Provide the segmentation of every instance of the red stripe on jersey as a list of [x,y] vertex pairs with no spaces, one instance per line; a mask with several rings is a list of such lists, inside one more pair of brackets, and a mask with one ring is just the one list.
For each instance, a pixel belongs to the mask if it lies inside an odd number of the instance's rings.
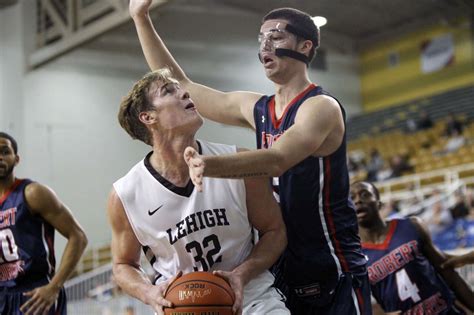
[[354,288],[358,302],[361,314],[365,314],[364,307],[365,307],[363,298],[362,293],[360,288]]
[[20,184],[23,180],[21,179],[16,179],[14,183],[12,185],[0,199],[0,204],[2,204],[8,197]]
[[330,174],[331,176],[330,168],[331,164],[330,163],[330,157],[324,159],[325,167],[324,182],[325,194],[324,198],[325,200],[324,205],[325,211],[328,221],[329,228],[330,228],[336,251],[336,254],[340,261],[345,272],[349,272],[349,268],[346,260],[343,254],[341,249],[340,244],[336,236],[336,231],[331,211],[330,204],[330,179],[331,181]]
[[392,220],[390,223],[389,230],[383,243],[379,243],[363,242],[361,244],[362,248],[378,250],[385,250],[387,249],[389,245],[396,228],[398,220]]
[[273,95],[272,97],[268,103],[270,114],[272,121],[273,126],[275,129],[279,129],[280,125],[290,108],[295,104],[302,98],[312,89],[316,87],[316,85],[312,83],[294,98],[285,108],[279,120],[276,116],[275,107],[275,98]]

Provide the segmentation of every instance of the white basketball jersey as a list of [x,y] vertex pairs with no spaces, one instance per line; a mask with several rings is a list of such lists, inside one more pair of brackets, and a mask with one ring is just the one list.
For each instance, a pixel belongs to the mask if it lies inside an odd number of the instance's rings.
[[[147,257],[155,270],[161,275],[159,281],[168,279],[180,271],[186,273],[194,271],[223,270],[229,271],[241,263],[249,254],[253,246],[252,239],[252,229],[247,216],[245,184],[242,179],[223,179],[203,177],[203,192],[197,192],[191,180],[186,188],[176,187],[157,173],[151,166],[149,160],[150,154],[137,164],[123,177],[114,183],[114,188],[122,202],[129,221],[138,240],[144,247]],[[211,143],[199,140],[200,148],[203,155],[215,155],[236,153],[235,146]]]

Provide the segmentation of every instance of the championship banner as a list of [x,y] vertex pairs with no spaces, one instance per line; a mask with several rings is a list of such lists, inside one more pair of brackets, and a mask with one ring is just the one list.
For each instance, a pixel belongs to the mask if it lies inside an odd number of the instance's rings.
[[433,72],[438,71],[450,65],[454,62],[454,45],[453,41],[452,34],[446,34],[441,36],[433,38],[424,42],[421,47],[421,71],[424,73],[429,73]]

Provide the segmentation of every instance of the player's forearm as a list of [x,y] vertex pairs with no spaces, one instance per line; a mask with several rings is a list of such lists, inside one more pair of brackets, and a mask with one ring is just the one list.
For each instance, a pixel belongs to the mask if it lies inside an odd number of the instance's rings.
[[468,284],[463,280],[457,272],[452,269],[440,271],[443,277],[449,286],[455,294],[457,299],[473,312],[474,310],[474,292],[470,288]]
[[140,268],[132,266],[128,264],[113,264],[113,272],[115,280],[121,289],[127,294],[141,301],[146,304],[150,304],[150,301],[148,299],[148,293],[153,285],[149,279],[146,275]]
[[284,250],[287,244],[286,230],[284,227],[277,230],[269,231],[262,235],[249,256],[244,262],[233,270],[242,277],[244,285],[264,271],[270,268],[278,259]]
[[172,71],[174,77],[180,82],[187,79],[183,71],[173,57],[154,28],[151,20],[149,14],[136,16],[132,17],[134,21],[141,46],[146,60],[151,70],[155,70],[160,68],[167,67]]
[[261,150],[240,152],[235,154],[214,156],[203,156],[203,160],[205,164],[204,172],[204,176],[208,177],[229,178],[267,177],[279,177],[285,170],[283,157],[270,149],[263,149]]
[[472,251],[468,253],[463,255],[460,257],[462,261],[463,264],[474,264],[474,251]]
[[72,232],[68,239],[65,249],[62,256],[60,265],[55,275],[51,280],[51,284],[59,288],[63,286],[65,281],[69,278],[80,259],[87,245],[88,241],[86,236],[82,230],[79,230]]

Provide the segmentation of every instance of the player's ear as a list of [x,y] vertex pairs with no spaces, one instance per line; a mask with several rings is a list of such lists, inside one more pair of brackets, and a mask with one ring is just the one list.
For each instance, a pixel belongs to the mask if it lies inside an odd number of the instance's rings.
[[17,166],[19,164],[20,160],[20,156],[19,155],[15,155],[15,166]]
[[312,41],[308,40],[304,40],[300,42],[299,46],[303,53],[309,53],[313,45]]
[[377,203],[378,209],[380,210],[384,205],[384,203],[379,200]]
[[154,123],[156,121],[155,112],[153,111],[144,111],[139,113],[139,119],[142,123],[147,125],[150,124]]

